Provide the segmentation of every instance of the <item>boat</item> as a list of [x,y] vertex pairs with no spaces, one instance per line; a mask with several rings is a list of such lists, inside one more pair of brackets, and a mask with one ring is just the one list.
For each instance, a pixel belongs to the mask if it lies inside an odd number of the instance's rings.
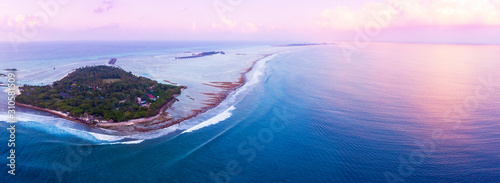
[[116,63],[117,59],[115,58],[111,58],[108,63],[109,64],[113,65],[114,64]]

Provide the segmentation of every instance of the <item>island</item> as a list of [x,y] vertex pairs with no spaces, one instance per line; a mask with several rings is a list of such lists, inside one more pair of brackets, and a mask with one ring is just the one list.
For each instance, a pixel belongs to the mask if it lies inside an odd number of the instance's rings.
[[197,54],[193,53],[192,55],[188,56],[179,57],[175,57],[175,59],[186,59],[195,58],[207,56],[218,54],[225,54],[225,52],[223,51],[211,51],[207,52],[202,52]]
[[295,43],[293,44],[277,45],[279,47],[291,47],[306,46],[310,46],[325,45],[331,45],[335,43]]
[[71,120],[96,125],[103,123],[114,123],[145,119],[145,121],[165,120],[164,112],[166,108],[174,102],[176,96],[180,94],[184,86],[178,86],[163,84],[141,76],[137,76],[120,68],[111,66],[88,66],[76,69],[60,80],[55,82],[51,85],[39,86],[24,85],[20,87],[21,94],[16,97],[16,105],[44,111],[52,113]]

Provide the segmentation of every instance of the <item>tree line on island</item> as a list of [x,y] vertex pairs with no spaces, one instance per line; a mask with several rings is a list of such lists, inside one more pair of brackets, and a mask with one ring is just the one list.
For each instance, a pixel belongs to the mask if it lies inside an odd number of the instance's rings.
[[103,66],[88,66],[77,69],[59,81],[54,82],[52,85],[42,86],[35,86],[25,85],[20,88],[23,93],[15,98],[17,102],[34,106],[68,113],[69,116],[77,118],[87,118],[90,122],[105,121],[121,122],[141,118],[155,116],[160,112],[160,108],[168,103],[176,94],[180,94],[182,86],[176,86],[158,83],[159,82],[140,76],[136,76],[131,73],[115,67]]

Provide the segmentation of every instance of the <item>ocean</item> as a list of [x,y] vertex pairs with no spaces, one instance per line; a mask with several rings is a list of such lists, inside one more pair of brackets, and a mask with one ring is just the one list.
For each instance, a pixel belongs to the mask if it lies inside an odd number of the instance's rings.
[[[387,43],[372,43],[347,59],[343,51],[334,45],[305,47],[295,51],[283,52],[258,62],[248,75],[246,85],[234,92],[219,106],[185,124],[168,129],[132,137],[114,136],[84,125],[61,119],[49,114],[17,107],[20,122],[16,124],[16,176],[7,175],[8,138],[7,123],[1,122],[0,150],[2,159],[0,182],[244,182],[445,182],[500,182],[500,94],[498,53],[500,46],[490,45],[455,45]],[[18,56],[2,50],[1,68],[35,69],[41,66],[82,62],[105,57],[145,56],[190,50],[223,49],[229,47],[247,47],[259,44],[237,43],[226,44],[209,42],[187,44],[177,47],[175,43],[93,43],[35,43]],[[7,116],[7,93],[0,92],[0,116]]]

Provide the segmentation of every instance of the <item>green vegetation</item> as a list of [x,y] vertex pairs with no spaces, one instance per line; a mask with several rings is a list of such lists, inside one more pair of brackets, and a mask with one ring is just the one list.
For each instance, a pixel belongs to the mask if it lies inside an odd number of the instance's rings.
[[54,82],[52,86],[33,86],[25,85],[20,88],[23,93],[16,98],[17,102],[34,106],[58,111],[67,112],[73,117],[88,117],[91,121],[98,120],[111,120],[118,122],[134,119],[154,116],[159,113],[160,108],[173,98],[174,94],[180,94],[182,87],[170,85],[162,84],[144,77],[139,77],[118,68],[106,66],[92,66],[78,69],[59,81]]

